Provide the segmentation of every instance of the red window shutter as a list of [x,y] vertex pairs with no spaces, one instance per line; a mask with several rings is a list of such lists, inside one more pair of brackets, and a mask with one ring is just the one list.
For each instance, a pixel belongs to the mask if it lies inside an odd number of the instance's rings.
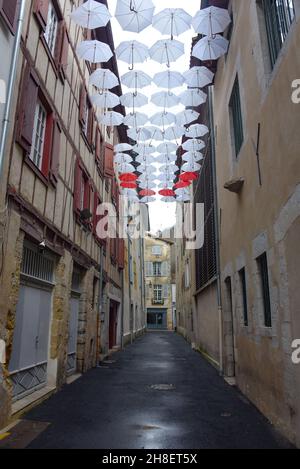
[[27,66],[25,72],[23,81],[21,94],[20,105],[18,112],[18,131],[17,133],[18,141],[25,150],[29,153],[32,143],[34,120],[37,101],[39,84],[37,80],[34,76],[32,71],[29,66]]
[[107,143],[105,143],[105,150],[104,169],[104,175],[109,178],[113,178],[114,176],[114,149],[112,145]]
[[0,12],[2,16],[6,22],[12,32],[14,33],[16,29],[18,0],[0,0]]
[[49,5],[49,0],[35,0],[34,12],[35,12],[38,21],[42,29],[45,30],[46,28],[48,15]]
[[90,145],[92,146],[94,141],[94,114],[92,106],[90,107],[89,107],[88,126],[87,138]]
[[79,120],[81,125],[84,126],[86,122],[87,106],[87,92],[84,86],[85,85],[82,85],[80,91],[79,111]]
[[99,127],[96,128],[95,137],[95,155],[96,163],[99,168],[101,167],[101,132],[99,128]]
[[56,185],[58,178],[59,169],[60,157],[61,132],[61,128],[57,120],[54,120],[53,130],[52,149],[51,154],[50,175],[50,179],[54,186],[55,185]]
[[66,24],[64,20],[60,21],[59,26],[57,37],[56,45],[54,55],[54,59],[57,67],[60,72],[64,73],[67,65],[68,58],[69,40],[67,32]]
[[45,135],[45,139],[43,156],[42,165],[41,171],[45,177],[48,177],[49,173],[51,160],[52,144],[53,138],[54,120],[53,113],[49,113],[47,117]]
[[74,184],[74,211],[79,213],[80,209],[80,198],[81,194],[82,174],[82,170],[80,165],[79,158],[77,158],[76,161],[75,165]]
[[125,244],[124,239],[118,239],[118,264],[120,269],[124,269],[125,265]]

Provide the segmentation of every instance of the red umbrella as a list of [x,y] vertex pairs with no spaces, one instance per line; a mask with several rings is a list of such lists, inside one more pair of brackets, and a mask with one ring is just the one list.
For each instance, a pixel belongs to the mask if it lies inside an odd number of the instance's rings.
[[150,197],[156,195],[156,192],[150,189],[145,189],[141,191],[140,191],[139,195],[145,197]]
[[167,189],[163,189],[159,191],[159,194],[165,197],[171,197],[176,196],[176,194],[173,190]]
[[134,182],[121,182],[120,186],[123,188],[131,189],[135,189],[137,188],[137,184]]
[[182,181],[184,180],[177,182],[174,186],[175,189],[178,189],[185,188],[191,185],[192,181]]
[[194,172],[187,172],[183,173],[179,176],[181,181],[187,182],[191,182],[192,181],[198,179],[198,173]]
[[132,182],[137,180],[138,178],[138,176],[132,173],[122,173],[124,174],[120,174],[119,177],[122,182]]

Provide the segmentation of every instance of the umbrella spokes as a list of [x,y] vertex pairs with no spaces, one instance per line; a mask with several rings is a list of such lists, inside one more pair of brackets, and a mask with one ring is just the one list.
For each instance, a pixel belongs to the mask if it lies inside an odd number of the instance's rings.
[[130,11],[136,13],[137,13],[137,8],[136,10],[135,2],[134,0],[130,0]]
[[167,64],[166,64],[169,69],[171,65],[170,66],[170,61],[168,47],[166,43],[165,42],[165,47],[167,60]]
[[174,13],[175,12],[171,13],[171,40],[174,40]]

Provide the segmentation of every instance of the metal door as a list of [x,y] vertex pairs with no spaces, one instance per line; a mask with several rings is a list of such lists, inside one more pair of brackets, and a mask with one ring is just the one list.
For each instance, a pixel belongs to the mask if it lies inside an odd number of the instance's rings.
[[78,331],[79,304],[79,297],[71,297],[70,304],[70,309],[69,332],[68,348],[67,367],[67,372],[69,375],[74,373],[76,370],[77,345]]
[[147,325],[148,329],[152,329],[165,330],[167,329],[167,310],[163,309],[148,309],[147,314]]
[[9,367],[13,384],[13,394],[14,398],[20,398],[45,385],[47,380],[47,369],[48,351],[49,333],[51,310],[51,300],[52,296],[51,291],[34,286],[25,285],[21,285],[16,314],[16,321],[13,342],[12,354]]

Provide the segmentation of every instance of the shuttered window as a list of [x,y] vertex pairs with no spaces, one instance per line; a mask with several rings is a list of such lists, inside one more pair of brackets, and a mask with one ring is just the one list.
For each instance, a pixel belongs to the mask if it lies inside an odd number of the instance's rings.
[[110,143],[105,143],[105,147],[104,164],[104,173],[105,177],[112,178],[114,177],[114,150],[113,145],[109,144]]
[[248,327],[248,306],[247,289],[246,276],[246,272],[245,268],[243,268],[238,272],[240,284],[241,298],[241,304],[243,315],[244,326]]
[[[74,188],[74,210],[78,217],[77,219],[86,226],[91,229],[93,228],[94,212],[94,190],[92,182],[80,159],[81,158],[77,158],[75,165]],[[82,218],[82,211],[89,211],[91,216],[88,218]]]
[[160,262],[154,262],[153,265],[153,272],[154,276],[160,277],[162,274],[162,263]]
[[2,17],[8,26],[12,33],[15,33],[16,29],[17,18],[18,10],[18,0],[0,0],[0,13]]
[[93,139],[94,131],[94,114],[92,105],[88,96],[87,90],[83,84],[80,90],[80,99],[79,103],[80,107],[79,112],[79,121],[81,126],[82,132],[89,146],[92,147],[94,143]]
[[58,35],[59,21],[58,16],[56,12],[52,3],[53,2],[50,2],[48,7],[48,11],[46,29],[44,35],[47,44],[52,55],[54,55]]
[[240,94],[240,90],[238,77],[236,77],[234,84],[230,101],[230,109],[232,128],[234,140],[235,150],[236,156],[238,156],[242,146],[244,140],[244,136],[242,115]]
[[262,0],[265,18],[268,40],[271,64],[273,69],[281,49],[290,29],[291,25],[295,18],[295,8],[293,0]]
[[268,264],[267,257],[266,253],[262,254],[257,260],[259,271],[261,286],[261,291],[263,304],[264,318],[264,323],[265,327],[272,328],[271,302],[270,297],[269,277],[268,270]]
[[153,275],[153,263],[151,262],[146,262],[145,267],[146,276],[148,277],[152,277]]

